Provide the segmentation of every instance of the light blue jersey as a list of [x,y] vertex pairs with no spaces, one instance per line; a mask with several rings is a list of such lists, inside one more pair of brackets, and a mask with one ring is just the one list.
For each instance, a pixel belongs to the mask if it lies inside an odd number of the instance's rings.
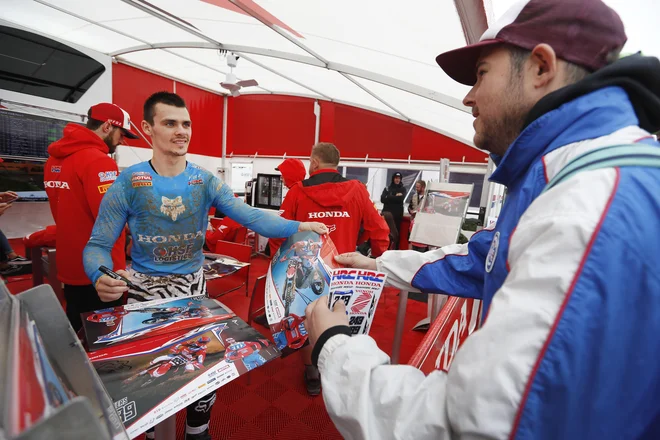
[[94,284],[102,274],[98,269],[101,264],[112,268],[111,249],[127,222],[133,239],[131,258],[133,269],[141,273],[158,276],[173,274],[190,274],[200,270],[204,259],[202,251],[207,227],[209,208],[213,206],[234,220],[264,236],[274,238],[287,237],[298,231],[299,222],[285,220],[279,216],[250,207],[234,196],[230,188],[209,172],[189,162],[184,172],[174,177],[159,176],[147,161],[125,169],[105,195],[90,239],[84,250],[84,262],[85,272]]

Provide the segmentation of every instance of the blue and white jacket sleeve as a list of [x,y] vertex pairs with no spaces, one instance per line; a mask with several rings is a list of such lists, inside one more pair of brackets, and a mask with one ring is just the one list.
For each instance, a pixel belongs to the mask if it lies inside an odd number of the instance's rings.
[[417,292],[447,294],[455,296],[481,299],[483,293],[485,260],[492,241],[493,230],[481,230],[473,235],[469,243],[445,246],[439,249],[423,253],[410,250],[404,251],[388,251],[376,260],[378,270],[388,274],[387,282],[399,289]]
[[[417,440],[490,439],[588,439],[638,437],[648,428],[647,421],[658,417],[653,394],[647,387],[656,380],[657,372],[644,361],[653,358],[652,350],[657,350],[657,322],[649,292],[657,292],[657,284],[647,283],[656,278],[636,253],[639,244],[626,239],[640,231],[621,238],[621,223],[600,223],[607,210],[614,171],[587,172],[539,197],[523,216],[511,240],[509,255],[510,273],[495,296],[483,327],[472,334],[458,350],[447,374],[437,370],[428,375],[409,365],[389,365],[389,357],[366,335],[350,337],[340,333],[327,339],[320,349],[318,363],[327,411],[343,438],[352,440],[371,439],[413,439]],[[630,417],[640,421],[638,430],[631,434]],[[627,207],[618,212],[628,215]],[[589,185],[603,189],[596,192]]]
[[128,202],[125,195],[126,191],[124,187],[125,180],[122,173],[108,190],[102,200],[97,218],[90,238],[83,252],[83,262],[85,271],[94,286],[102,274],[98,269],[102,265],[112,269],[113,265],[111,253],[113,247],[127,222],[128,214]]
[[241,199],[235,197],[231,189],[215,176],[208,186],[209,191],[213,191],[210,195],[214,207],[222,212],[233,220],[265,237],[272,238],[283,238],[291,236],[298,231],[300,222],[287,220],[273,213],[268,213],[245,204]]

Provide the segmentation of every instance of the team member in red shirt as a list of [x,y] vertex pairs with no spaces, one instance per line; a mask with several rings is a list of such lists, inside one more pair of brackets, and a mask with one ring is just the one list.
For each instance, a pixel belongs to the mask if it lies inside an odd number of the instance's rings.
[[[68,317],[75,331],[81,328],[80,313],[120,305],[122,299],[112,302],[102,302],[84,271],[82,258],[83,250],[89,239],[97,216],[102,197],[118,176],[118,166],[107,154],[112,154],[125,137],[133,139],[139,137],[130,130],[129,114],[118,106],[108,103],[101,103],[89,108],[86,127],[72,123],[65,126],[63,138],[50,145],[48,149],[49,156],[44,171],[44,183],[53,217],[57,226],[56,239],[58,278],[63,283]],[[125,268],[124,234],[122,234],[113,248],[112,256],[115,270]]]
[[[373,256],[378,257],[389,248],[389,228],[374,206],[369,194],[363,183],[357,180],[349,180],[341,176],[337,170],[340,158],[339,150],[332,143],[318,143],[312,149],[310,159],[309,178],[292,186],[286,196],[280,208],[283,217],[293,220],[322,222],[328,227],[330,236],[340,254],[355,251],[361,226],[363,228],[371,242]],[[320,379],[317,368],[311,365],[311,346],[302,349],[302,356],[306,365],[305,378],[308,394],[319,395],[321,387]],[[270,239],[271,253],[275,253],[284,240]]]

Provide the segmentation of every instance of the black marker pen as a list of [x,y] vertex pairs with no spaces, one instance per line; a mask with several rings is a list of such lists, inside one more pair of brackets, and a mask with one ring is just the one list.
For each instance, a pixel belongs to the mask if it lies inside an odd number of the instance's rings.
[[105,266],[104,267],[103,265],[99,267],[99,270],[106,275],[107,275],[114,279],[124,281],[127,285],[129,287],[132,289],[137,290],[144,290],[142,289],[141,289],[126,278],[113,271]]

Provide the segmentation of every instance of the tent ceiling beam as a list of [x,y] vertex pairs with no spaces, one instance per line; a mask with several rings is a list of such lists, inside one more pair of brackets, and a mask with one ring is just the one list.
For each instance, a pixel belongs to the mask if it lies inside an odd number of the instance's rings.
[[481,35],[485,32],[488,27],[487,17],[484,2],[489,0],[454,0],[463,31],[467,44],[473,44],[479,41]]
[[144,5],[139,3],[134,0],[120,0],[123,2],[152,16],[161,20],[169,24],[187,32],[201,39],[219,46],[221,45],[221,43],[208,36],[203,33],[169,17],[158,12]]
[[329,61],[308,47],[296,38],[290,35],[284,30],[277,27],[272,24],[260,14],[252,8],[244,3],[240,0],[230,0],[230,2],[241,9],[249,15],[260,22],[264,25],[300,48],[318,60],[323,63],[323,67],[328,67]]
[[169,42],[149,44],[145,44],[127,48],[107,54],[113,56],[120,56],[130,53],[154,49],[161,49],[166,48],[175,49],[180,48],[222,50],[238,53],[246,53],[287,60],[320,67],[326,66],[320,61],[308,56],[255,47],[239,45],[195,42]]
[[460,100],[430,89],[374,72],[339,63],[329,62],[326,68],[321,61],[312,57],[285,52],[249,46],[226,44],[216,44],[192,42],[165,42],[167,43],[147,44],[133,47],[110,53],[111,56],[120,56],[128,53],[163,48],[193,48],[217,50],[222,49],[244,55],[249,54],[258,55],[298,62],[342,73],[372,81],[428,99],[466,113],[471,113],[470,109],[463,105]]
[[[92,20],[56,6],[48,3],[43,0],[32,0],[38,3],[51,8],[75,18],[89,23],[131,39],[142,42],[144,45],[139,47],[147,47],[151,49],[161,49],[168,53],[200,66],[220,73],[224,75],[227,73],[184,56],[167,49],[170,48],[176,48],[176,46],[158,47],[158,45],[152,45],[146,41],[122,32],[98,22]],[[210,48],[219,49],[220,43],[204,43]],[[269,93],[273,93],[264,87],[259,86],[259,88]],[[189,47],[187,42],[182,47]],[[116,56],[110,53],[110,56],[114,57]],[[238,81],[242,79],[237,77]],[[126,60],[122,60],[123,63]]]
[[242,57],[250,62],[283,78],[318,95],[328,100],[332,101],[333,99],[329,96],[299,81],[294,79],[289,76],[261,63],[250,57],[245,55],[246,54],[241,54]]
[[43,0],[33,0],[33,1],[42,5],[53,9],[70,16],[107,30],[111,31],[118,34],[122,36],[142,43],[148,48],[156,48],[147,41],[120,31],[104,24],[100,23],[79,15],[73,12],[59,7],[51,4]]
[[404,119],[408,122],[410,122],[410,118],[402,112],[373,92],[368,88],[359,82],[349,75],[345,73],[341,73],[342,76],[348,80],[380,102],[398,114]]

